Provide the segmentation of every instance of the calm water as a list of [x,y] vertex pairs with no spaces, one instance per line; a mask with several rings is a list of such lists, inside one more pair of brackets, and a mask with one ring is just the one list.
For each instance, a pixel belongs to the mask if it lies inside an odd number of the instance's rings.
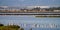
[[[16,16],[12,15],[13,16],[1,16],[0,14],[0,23],[2,23],[6,25],[10,23],[12,24],[12,23],[20,25],[23,24],[60,24],[60,18],[50,18],[46,17],[42,18],[35,18],[37,17],[30,15],[32,16],[28,15],[30,16],[26,15],[21,16],[23,15]],[[32,28],[32,30],[60,30],[60,28]],[[30,28],[25,28],[25,30],[28,30]],[[29,27],[29,26],[28,25],[28,27]]]

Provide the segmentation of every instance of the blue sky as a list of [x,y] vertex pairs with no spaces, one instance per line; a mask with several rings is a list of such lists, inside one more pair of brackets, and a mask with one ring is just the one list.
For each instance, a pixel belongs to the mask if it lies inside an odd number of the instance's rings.
[[60,6],[60,0],[0,0],[0,6]]

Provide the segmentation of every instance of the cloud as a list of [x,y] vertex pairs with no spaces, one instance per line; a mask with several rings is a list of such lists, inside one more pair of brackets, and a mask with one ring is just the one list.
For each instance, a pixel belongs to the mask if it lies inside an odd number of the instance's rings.
[[7,8],[9,7],[7,6],[0,6],[0,7]]

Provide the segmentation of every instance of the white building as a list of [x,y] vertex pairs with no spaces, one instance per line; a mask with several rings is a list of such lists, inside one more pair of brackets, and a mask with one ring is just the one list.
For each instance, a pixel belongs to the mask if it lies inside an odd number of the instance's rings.
[[51,8],[48,6],[27,6],[27,8],[34,8],[38,7],[43,8]]

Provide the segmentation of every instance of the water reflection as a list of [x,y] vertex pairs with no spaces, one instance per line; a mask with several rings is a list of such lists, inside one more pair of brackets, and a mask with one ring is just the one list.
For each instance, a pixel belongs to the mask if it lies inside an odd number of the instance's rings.
[[0,23],[2,23],[6,25],[10,23],[10,24],[14,23],[12,24],[19,24],[17,25],[24,24],[59,24],[60,22],[60,18],[50,18],[46,17],[42,18],[36,18],[35,16],[29,15],[30,16],[26,15],[22,15],[16,16],[12,15],[10,16],[0,16]]

